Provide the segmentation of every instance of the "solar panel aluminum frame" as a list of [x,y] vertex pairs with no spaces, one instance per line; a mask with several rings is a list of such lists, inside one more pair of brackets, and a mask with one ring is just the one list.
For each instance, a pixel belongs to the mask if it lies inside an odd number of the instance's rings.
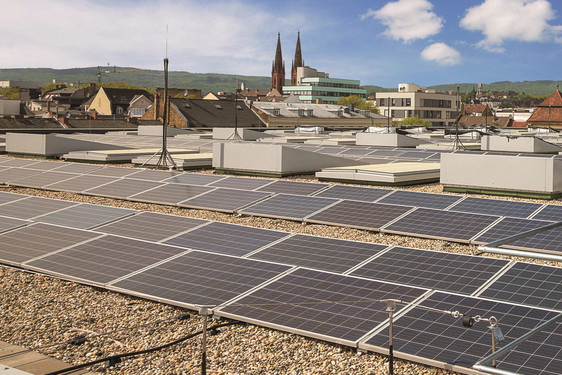
[[[403,352],[394,347],[393,352],[394,356],[401,359],[443,369],[457,372],[469,375],[483,375],[488,374],[476,370],[471,367],[460,366],[429,358]],[[388,347],[378,346],[366,343],[368,340],[388,329],[388,319],[386,326],[382,326],[372,332],[369,336],[365,336],[358,344],[358,349],[369,352],[373,352],[388,356],[389,352]],[[433,290],[429,293],[425,294],[423,299],[419,299],[394,315],[393,320],[395,322],[429,298],[438,291]],[[514,306],[521,306],[526,308],[530,307],[507,302],[478,297],[469,297],[499,303],[503,303]],[[542,308],[532,307],[532,309],[553,312],[555,311]],[[455,293],[445,293],[459,296],[466,297]],[[452,321],[451,325],[462,323]],[[489,326],[485,328],[489,331]],[[483,325],[488,323],[479,323]],[[490,340],[490,349],[491,347],[491,338]]]
[[[214,207],[210,207],[202,205],[198,205],[190,204],[191,200],[202,196],[215,191],[224,189],[233,190],[239,190],[237,189],[225,188],[219,187],[215,187],[214,189],[189,198],[185,200],[178,203],[177,206],[189,208],[194,209],[199,209],[212,211],[219,212],[229,213],[231,214],[236,213],[241,210],[252,205],[259,203],[264,200],[270,198],[273,194],[273,192],[253,202],[247,203],[232,210]],[[256,190],[245,190],[249,192]],[[207,187],[212,187],[211,185]]]
[[[200,305],[181,302],[148,294],[137,292],[124,288],[114,286],[113,284],[166,263],[175,259],[193,252],[200,252],[236,258],[241,258],[230,255],[212,253],[202,250],[198,250],[186,249],[186,251],[182,253],[163,260],[139,270],[114,280],[104,285],[104,288],[114,292],[130,295],[141,298],[193,310],[199,310]],[[243,293],[210,309],[216,315],[215,310],[221,307],[231,303],[273,282],[296,269],[298,267],[293,267],[289,266],[287,270],[272,278],[265,281],[260,284],[255,286]],[[275,263],[258,260],[249,259],[247,260],[264,263]]]
[[[272,218],[299,222],[306,223],[306,219],[309,217],[319,213],[326,209],[331,207],[341,201],[340,199],[330,198],[324,198],[305,195],[300,195],[281,193],[274,193],[274,194],[257,202],[255,202],[242,208],[236,212],[241,215]],[[267,200],[275,198],[280,195],[287,196],[294,196],[308,198],[312,198],[330,200],[335,200],[326,206],[319,209],[302,217],[293,217],[281,215],[277,215],[264,213],[256,213],[249,211],[245,211],[246,208],[250,208],[255,205],[263,202],[267,202]]]
[[[339,338],[332,336],[325,335],[297,328],[293,328],[279,324],[251,318],[245,318],[243,315],[226,312],[223,309],[234,304],[245,297],[250,295],[254,292],[300,269],[309,269],[302,267],[293,267],[293,268],[267,283],[265,283],[259,287],[232,300],[218,307],[214,312],[215,316],[242,321],[252,324],[277,330],[279,331],[291,333],[340,345],[344,345],[349,347],[358,348],[360,343],[367,337],[371,337],[371,332],[379,330],[387,324],[388,319],[381,321],[375,328],[371,329],[358,339],[354,341]],[[414,287],[402,284],[376,281],[355,276],[345,276],[351,278],[360,279],[394,285],[402,286],[414,289],[425,290],[422,294],[409,304],[423,300],[428,293],[430,294],[431,290],[424,288]],[[327,271],[321,271],[319,272],[343,276],[340,274]],[[319,301],[318,304],[328,303],[331,301],[323,302]],[[381,310],[385,308],[381,302]],[[405,309],[404,307],[400,312]]]

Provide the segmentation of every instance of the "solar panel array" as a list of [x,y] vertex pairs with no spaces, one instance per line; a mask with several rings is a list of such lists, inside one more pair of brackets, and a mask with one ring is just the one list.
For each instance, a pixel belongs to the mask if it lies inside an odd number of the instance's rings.
[[[217,314],[343,344],[384,352],[387,326],[385,306],[380,300],[386,298],[399,298],[405,302],[397,312],[395,322],[395,351],[398,356],[432,364],[441,363],[443,367],[468,368],[489,351],[489,333],[485,324],[468,331],[442,314],[414,307],[416,303],[432,308],[497,316],[509,342],[560,312],[562,276],[558,268],[504,260],[397,247],[288,233],[224,223],[138,211],[103,212],[100,206],[99,224],[92,231],[16,219],[16,226],[0,234],[0,261],[9,264],[156,300],[189,307],[205,304],[220,305]],[[500,362],[499,369],[517,368],[547,375],[561,359],[536,353],[531,360],[523,362],[516,355],[508,356]],[[74,209],[99,212],[88,205],[75,204],[64,208],[43,202],[40,207],[52,209],[32,221]],[[560,331],[555,328],[550,335],[535,336],[534,346],[554,350]],[[14,203],[31,199],[9,194],[5,197]],[[530,346],[522,346],[520,352],[530,352]]]

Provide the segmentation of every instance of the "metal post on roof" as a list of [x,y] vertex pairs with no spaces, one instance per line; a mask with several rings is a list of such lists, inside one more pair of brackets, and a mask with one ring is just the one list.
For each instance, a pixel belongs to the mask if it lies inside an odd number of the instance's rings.
[[394,360],[393,353],[393,314],[396,309],[397,303],[401,303],[402,301],[398,299],[384,299],[380,301],[386,303],[387,307],[386,310],[389,314],[389,363],[388,367],[389,371],[389,375],[393,375],[394,373],[393,358]]
[[459,134],[459,121],[461,116],[460,111],[460,85],[457,84],[456,98],[456,102],[457,116],[455,123],[455,136],[453,144],[453,150],[457,150],[461,149],[465,150],[465,148],[460,139]]
[[199,313],[202,317],[203,320],[202,325],[202,336],[201,347],[202,345],[201,354],[201,375],[206,375],[206,362],[207,342],[206,344],[207,334],[208,316],[212,313],[211,306],[199,306]]

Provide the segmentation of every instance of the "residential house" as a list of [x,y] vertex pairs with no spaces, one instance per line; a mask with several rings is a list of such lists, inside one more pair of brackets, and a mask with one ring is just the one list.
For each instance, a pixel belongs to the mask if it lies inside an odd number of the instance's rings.
[[67,104],[71,109],[75,109],[80,107],[83,102],[97,93],[98,89],[95,84],[90,84],[89,86],[83,87],[68,87],[60,88],[52,90],[45,92],[42,96],[42,101],[52,101],[58,104]]
[[541,103],[537,107],[536,109],[527,121],[528,126],[543,127],[562,128],[562,96],[560,91],[557,90]]
[[151,107],[154,102],[148,98],[144,95],[135,95],[131,101],[129,106],[127,110],[127,114],[129,118],[141,118],[145,114],[147,109]]
[[[169,88],[167,93],[169,97],[179,98],[198,99],[202,99],[202,94],[200,89],[187,89],[173,88]],[[160,97],[164,97],[164,88],[160,88],[156,88],[156,92]]]
[[152,103],[154,96],[145,90],[140,89],[105,88],[101,87],[92,100],[87,110],[96,112],[100,115],[125,115],[127,112],[132,100],[138,95],[142,95],[149,99]]

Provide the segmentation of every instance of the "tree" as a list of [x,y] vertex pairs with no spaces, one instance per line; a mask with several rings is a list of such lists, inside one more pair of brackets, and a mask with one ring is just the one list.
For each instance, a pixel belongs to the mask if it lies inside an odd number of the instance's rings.
[[340,97],[337,104],[339,105],[346,106],[351,103],[355,108],[368,111],[379,114],[379,109],[375,106],[373,102],[369,101],[364,101],[360,96],[356,95],[350,95],[352,96]]
[[431,126],[431,123],[425,120],[420,119],[418,116],[414,116],[416,117],[409,117],[405,118],[401,121],[401,125],[421,126],[425,126],[426,127]]
[[20,99],[20,89],[18,88],[12,87],[9,87],[5,88],[0,88],[0,96],[3,96],[7,98],[8,99]]

